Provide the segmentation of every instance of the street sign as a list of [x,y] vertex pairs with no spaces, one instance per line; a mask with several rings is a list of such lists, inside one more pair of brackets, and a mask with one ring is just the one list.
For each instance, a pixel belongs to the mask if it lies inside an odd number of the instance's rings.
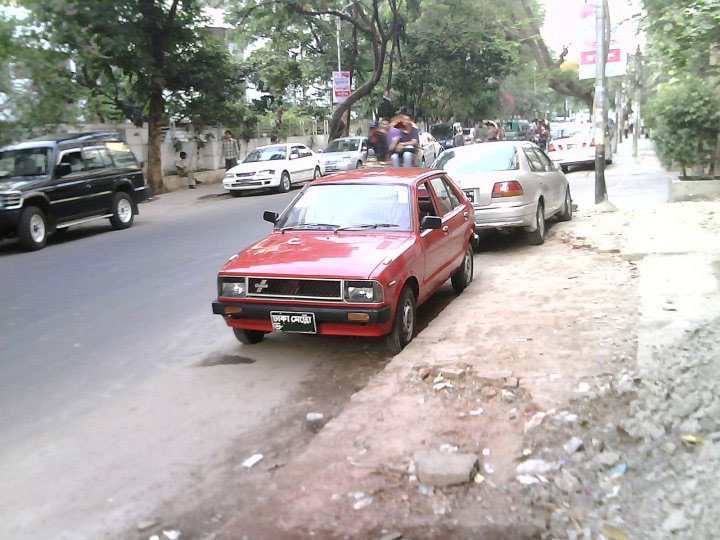
[[[579,79],[595,79],[596,44],[595,31],[596,4],[592,3],[583,4],[580,15],[582,30],[585,37],[582,43],[580,55],[579,74]],[[611,26],[611,36],[605,72],[607,78],[626,74],[626,56],[619,36],[621,29],[617,23]]]
[[332,73],[333,89],[333,104],[342,103],[351,95],[350,74],[348,71],[335,71]]

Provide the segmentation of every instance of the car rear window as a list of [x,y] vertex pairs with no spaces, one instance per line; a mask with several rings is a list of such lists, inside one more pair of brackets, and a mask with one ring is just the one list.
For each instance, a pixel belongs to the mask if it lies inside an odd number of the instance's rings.
[[126,144],[119,142],[108,142],[106,145],[114,162],[117,167],[137,167],[138,165],[134,155],[130,149]]
[[515,146],[500,145],[493,143],[485,143],[472,146],[462,150],[451,150],[443,152],[433,165],[432,169],[444,170],[452,174],[458,174],[513,170],[518,169],[517,155]]

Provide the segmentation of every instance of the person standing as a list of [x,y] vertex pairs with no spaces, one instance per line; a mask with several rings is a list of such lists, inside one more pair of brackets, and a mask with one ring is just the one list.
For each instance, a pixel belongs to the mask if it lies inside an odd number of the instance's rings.
[[227,130],[222,140],[222,152],[225,163],[225,167],[226,171],[235,166],[239,157],[240,151],[238,142],[233,138],[230,130]]

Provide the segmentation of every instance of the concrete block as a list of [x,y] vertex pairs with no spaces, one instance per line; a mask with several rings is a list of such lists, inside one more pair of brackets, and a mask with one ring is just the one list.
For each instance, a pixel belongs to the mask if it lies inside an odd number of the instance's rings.
[[479,466],[477,454],[457,454],[431,450],[429,451],[419,451],[414,454],[414,462],[418,478],[424,485],[441,487],[469,482],[473,477]]
[[720,178],[711,180],[672,180],[670,184],[670,202],[691,201],[701,201],[714,200],[720,198]]

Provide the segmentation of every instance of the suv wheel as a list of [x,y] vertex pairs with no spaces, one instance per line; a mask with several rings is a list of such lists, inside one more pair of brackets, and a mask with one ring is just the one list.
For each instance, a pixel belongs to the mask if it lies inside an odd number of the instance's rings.
[[113,198],[112,207],[113,214],[110,218],[110,222],[114,228],[119,230],[128,228],[132,226],[134,219],[134,207],[131,198],[127,193],[121,192],[116,192]]
[[41,249],[46,246],[48,232],[47,219],[44,213],[39,207],[33,206],[28,206],[22,210],[19,222],[17,232],[20,245],[25,249],[29,251],[33,251]]

